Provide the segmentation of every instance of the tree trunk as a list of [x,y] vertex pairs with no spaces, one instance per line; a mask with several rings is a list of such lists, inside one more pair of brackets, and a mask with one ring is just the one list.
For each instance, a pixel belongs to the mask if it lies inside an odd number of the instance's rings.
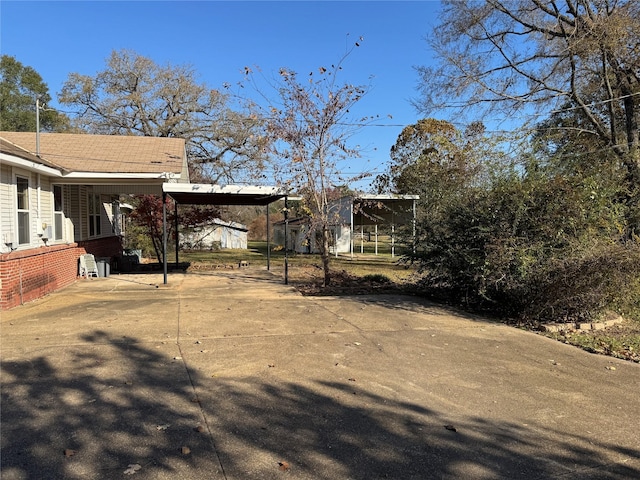
[[329,240],[329,236],[330,232],[327,226],[323,224],[322,231],[322,245],[321,254],[323,265],[323,271],[324,275],[323,280],[323,287],[330,285],[330,261]]
[[158,264],[163,265],[164,263],[162,235],[158,236],[151,232],[150,237],[151,235],[152,242],[158,260]]

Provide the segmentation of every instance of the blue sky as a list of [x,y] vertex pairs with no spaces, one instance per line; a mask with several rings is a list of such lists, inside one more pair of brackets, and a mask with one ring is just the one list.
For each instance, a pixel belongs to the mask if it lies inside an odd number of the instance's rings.
[[[371,84],[371,90],[358,105],[359,115],[380,115],[381,121],[360,131],[351,143],[364,146],[363,158],[345,166],[355,173],[362,171],[374,172],[384,170],[389,151],[403,127],[416,122],[421,117],[410,104],[418,79],[413,67],[432,63],[432,55],[425,40],[435,22],[440,4],[434,1],[391,2],[373,1],[287,1],[230,2],[214,1],[4,1],[0,2],[0,52],[14,57],[23,64],[34,68],[48,85],[51,96],[55,98],[70,72],[92,75],[104,69],[106,60],[113,50],[129,49],[150,58],[158,64],[191,65],[199,76],[199,80],[212,88],[221,88],[225,82],[233,84],[243,79],[241,72],[245,66],[259,67],[267,76],[284,66],[302,74],[339,60],[349,46],[362,35],[365,41],[349,57],[344,68],[343,83]],[[368,181],[357,185],[365,190]]]

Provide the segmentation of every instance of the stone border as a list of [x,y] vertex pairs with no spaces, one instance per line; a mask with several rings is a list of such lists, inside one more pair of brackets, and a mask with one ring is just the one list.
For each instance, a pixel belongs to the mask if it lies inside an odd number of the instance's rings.
[[621,317],[600,322],[586,323],[560,323],[546,324],[542,325],[543,331],[551,333],[567,332],[579,330],[583,331],[604,330],[605,328],[620,324],[624,321],[622,317]]

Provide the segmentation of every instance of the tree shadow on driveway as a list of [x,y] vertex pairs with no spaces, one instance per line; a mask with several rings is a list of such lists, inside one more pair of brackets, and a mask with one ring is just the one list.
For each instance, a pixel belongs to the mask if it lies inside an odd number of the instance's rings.
[[[622,479],[637,478],[640,470],[625,466],[624,458],[637,458],[639,451],[602,443],[594,444],[591,438],[570,435],[538,427],[491,421],[478,417],[459,419],[452,425],[447,415],[415,403],[399,401],[360,388],[354,383],[338,383],[321,381],[269,384],[256,378],[240,381],[218,380],[203,403],[217,440],[218,452],[226,471],[235,472],[234,478],[281,479],[275,466],[285,464],[293,477],[303,479],[463,479],[548,479],[552,478],[599,479]],[[621,463],[613,464],[612,458],[622,459]]]
[[623,458],[638,458],[640,452],[541,427],[485,420],[481,415],[451,421],[444,412],[430,408],[426,399],[410,402],[366,388],[354,381],[332,382],[319,378],[275,380],[257,376],[236,379],[206,377],[189,367],[189,361],[176,355],[176,343],[143,343],[98,331],[80,337],[83,342],[65,347],[47,347],[16,358],[7,358],[1,363],[2,383],[2,479],[118,479],[137,464],[136,478],[264,479],[289,477],[299,479],[351,479],[500,478],[545,479],[549,478],[624,479],[640,477],[637,464],[626,466]]
[[144,478],[178,478],[182,472],[191,472],[205,469],[213,475],[221,470],[209,437],[195,430],[204,421],[182,361],[173,360],[169,344],[151,348],[132,339],[117,338],[103,332],[97,331],[82,337],[82,344],[47,348],[26,359],[2,361],[2,479],[114,478],[122,476],[130,465],[141,465],[136,476]]

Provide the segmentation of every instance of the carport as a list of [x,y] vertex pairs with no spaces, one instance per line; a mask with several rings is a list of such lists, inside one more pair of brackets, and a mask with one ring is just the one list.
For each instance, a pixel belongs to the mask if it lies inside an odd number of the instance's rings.
[[[166,200],[169,195],[175,202],[176,233],[178,228],[177,205],[248,205],[266,206],[280,199],[285,198],[285,224],[287,220],[287,195],[280,187],[269,186],[227,185],[174,183],[164,183],[162,187],[163,211],[163,262],[164,284],[167,284],[168,275],[167,246],[167,223]],[[270,265],[269,254],[270,250],[269,221],[269,212],[267,207],[267,269]],[[288,283],[288,264],[285,250],[285,283]],[[176,263],[178,263],[178,242],[176,242]]]
[[351,254],[355,248],[354,234],[356,226],[360,226],[360,235],[361,241],[360,250],[363,254],[364,226],[375,226],[375,254],[378,255],[378,225],[391,225],[392,257],[395,257],[395,229],[397,225],[412,225],[412,236],[415,241],[416,203],[419,199],[419,195],[397,194],[380,194],[376,195],[363,195],[352,199],[350,207],[351,211]]

